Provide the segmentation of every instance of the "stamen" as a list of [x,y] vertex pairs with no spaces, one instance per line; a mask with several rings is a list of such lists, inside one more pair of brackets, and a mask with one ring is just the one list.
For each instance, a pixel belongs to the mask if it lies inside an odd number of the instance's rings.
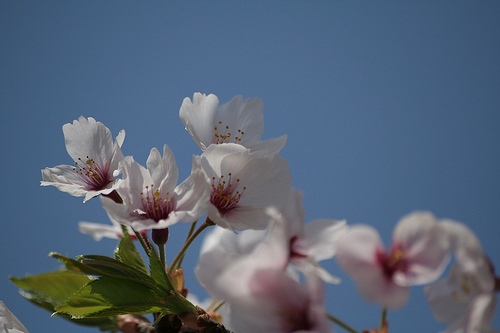
[[224,180],[224,176],[222,174],[216,184],[216,177],[213,177],[211,187],[212,189],[210,199],[211,203],[215,205],[223,215],[230,210],[236,207],[243,194],[247,187],[242,187],[241,193],[238,189],[240,180],[241,179],[236,179],[234,183],[231,172],[228,175],[228,181]]
[[220,120],[214,127],[214,135],[212,141],[213,144],[230,143],[240,143],[242,140],[243,135],[245,134],[241,129],[237,129],[236,136],[233,137],[233,135],[229,130],[229,126],[224,126]]
[[87,160],[84,162],[80,157],[75,163],[75,167],[73,169],[78,176],[86,185],[88,190],[101,190],[105,188],[112,181],[110,176],[108,173],[109,165],[101,166],[96,163],[95,160],[87,156]]
[[479,291],[478,282],[475,276],[468,274],[460,272],[456,266],[451,269],[449,283],[453,285],[453,290],[451,294],[452,298],[456,301],[461,303],[465,303]]
[[174,201],[169,196],[169,192],[166,193],[165,198],[161,195],[159,189],[154,189],[154,184],[151,184],[151,186],[146,186],[145,191],[140,193],[144,214],[144,216],[157,222],[163,219],[168,218],[169,213],[174,210]]

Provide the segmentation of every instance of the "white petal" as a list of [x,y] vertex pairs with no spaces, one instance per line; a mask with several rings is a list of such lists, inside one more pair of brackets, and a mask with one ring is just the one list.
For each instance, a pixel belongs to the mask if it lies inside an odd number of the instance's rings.
[[340,238],[337,244],[337,253],[336,257],[339,263],[344,270],[355,278],[359,275],[365,275],[365,273],[373,270],[378,264],[376,258],[376,250],[383,247],[382,242],[378,233],[375,229],[369,226],[353,226],[345,235]]
[[170,148],[165,143],[163,150],[163,159],[156,148],[151,149],[150,154],[146,162],[147,168],[156,187],[162,194],[168,192],[172,193],[178,181],[178,169],[174,155]]
[[123,233],[120,226],[112,225],[108,225],[97,223],[80,221],[78,224],[78,228],[81,233],[87,234],[91,236],[95,241],[100,241],[103,237],[108,238],[114,239],[118,239]]
[[404,271],[396,271],[393,278],[398,285],[406,286],[429,283],[437,279],[443,272],[449,260],[447,238],[444,232],[438,227],[437,222],[431,213],[416,212],[402,218],[394,230],[393,240],[394,244],[401,244],[404,249],[408,268]]
[[106,162],[110,161],[113,154],[113,142],[111,132],[105,125],[91,117],[87,119],[82,116],[71,124],[70,123],[63,125],[63,131],[65,139],[66,148],[69,155],[76,161],[80,158],[85,161],[87,160],[87,156],[94,159],[98,165],[103,166]]
[[452,288],[447,279],[441,279],[426,286],[424,290],[430,307],[437,321],[450,323],[463,317],[467,311],[468,303],[459,301],[453,295],[455,288]]
[[258,98],[254,99],[247,98],[244,102],[242,96],[236,96],[229,102],[221,105],[216,116],[216,122],[221,121],[223,125],[227,125],[229,128],[233,137],[239,135],[237,131],[238,129],[243,131],[245,133],[241,137],[239,144],[246,146],[259,141],[263,133],[264,128],[263,109],[263,104],[262,100]]
[[8,333],[29,333],[28,331],[19,320],[5,305],[1,300],[0,302],[0,325],[3,330],[3,332]]
[[181,120],[197,145],[204,151],[212,142],[213,128],[215,124],[215,116],[218,109],[219,100],[216,95],[211,94],[207,96],[207,95],[199,93],[195,93],[193,97],[193,101],[186,97],[183,102],[179,111],[179,115]]
[[186,215],[186,219],[181,222],[192,222],[198,219],[202,214],[206,213],[209,200],[210,191],[210,187],[206,180],[205,174],[202,170],[198,169],[191,173],[191,174],[185,181],[175,188],[176,198],[176,203],[175,212],[183,211]]
[[304,228],[304,238],[300,240],[301,248],[305,249],[307,255],[319,262],[320,261],[332,258],[335,254],[336,250],[336,243],[347,231],[346,220],[339,221],[335,220],[320,219],[322,220],[317,220],[307,223]]
[[466,330],[468,332],[485,332],[490,330],[490,324],[493,319],[495,314],[496,304],[496,295],[493,293],[483,293],[476,296],[472,303],[468,318]]
[[41,186],[55,186],[59,190],[67,193],[73,196],[79,197],[80,196],[85,196],[87,190],[83,181],[79,178],[74,170],[74,167],[69,165],[61,165],[51,168],[46,168],[42,170],[42,179]]

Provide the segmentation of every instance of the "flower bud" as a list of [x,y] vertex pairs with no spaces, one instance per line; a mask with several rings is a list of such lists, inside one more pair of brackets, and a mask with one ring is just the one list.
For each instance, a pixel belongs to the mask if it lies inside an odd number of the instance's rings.
[[154,243],[160,246],[160,245],[164,245],[168,241],[169,233],[169,229],[167,228],[163,228],[165,229],[153,229],[152,232],[152,239]]

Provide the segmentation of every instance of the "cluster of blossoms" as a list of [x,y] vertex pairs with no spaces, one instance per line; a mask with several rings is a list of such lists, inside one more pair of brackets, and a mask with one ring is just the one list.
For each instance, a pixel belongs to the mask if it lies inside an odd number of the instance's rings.
[[[213,298],[205,310],[235,333],[255,332],[332,332],[331,320],[351,332],[357,332],[326,311],[324,304],[324,283],[339,284],[340,280],[331,274],[320,263],[335,256],[340,266],[355,280],[360,294],[366,301],[379,303],[383,310],[400,308],[407,303],[411,286],[427,284],[425,292],[437,320],[448,323],[447,333],[472,332],[490,332],[490,325],[494,313],[499,282],[475,235],[463,224],[448,220],[439,221],[429,212],[415,212],[402,218],[394,230],[392,247],[385,249],[378,232],[370,226],[358,225],[348,226],[344,220],[321,219],[306,223],[302,199],[303,193],[292,187],[292,178],[286,160],[279,154],[286,141],[286,136],[261,141],[264,127],[263,106],[261,99],[244,99],[239,95],[221,106],[216,96],[195,93],[192,99],[185,97],[179,112],[181,121],[202,152],[193,157],[191,174],[178,185],[179,172],[172,152],[166,144],[162,151],[152,148],[145,167],[120,151],[126,134],[121,130],[114,143],[110,130],[92,118],[81,117],[63,128],[67,151],[76,163],[42,170],[43,186],[51,185],[74,196],[84,196],[84,202],[98,195],[113,225],[80,222],[79,229],[99,241],[103,237],[120,238],[127,229],[148,246],[147,232],[151,229],[151,237],[162,255],[162,247],[167,241],[170,227],[179,222],[194,223],[205,214],[205,221],[191,236],[167,270],[170,277],[174,276],[191,241],[205,229],[211,227],[204,238],[195,272],[199,282]],[[124,332],[139,332],[139,319],[127,317],[118,327]],[[199,332],[187,320],[177,332]],[[438,280],[452,258],[454,263],[448,278]],[[184,296],[196,303],[197,299],[183,288]],[[380,332],[387,332],[385,317]]]

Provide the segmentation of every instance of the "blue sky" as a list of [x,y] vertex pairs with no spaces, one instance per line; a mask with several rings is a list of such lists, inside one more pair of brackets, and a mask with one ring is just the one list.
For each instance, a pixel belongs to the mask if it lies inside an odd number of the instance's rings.
[[[83,115],[102,121],[116,136],[121,129],[127,130],[123,151],[144,164],[150,149],[168,144],[176,156],[182,178],[188,176],[192,155],[200,153],[177,116],[182,100],[195,92],[214,93],[225,103],[237,94],[264,99],[265,139],[288,134],[288,142],[281,154],[289,161],[295,187],[305,192],[304,199],[307,221],[319,218],[346,219],[349,224],[364,223],[377,227],[387,244],[397,219],[415,210],[429,210],[439,218],[450,218],[466,223],[479,236],[494,265],[500,270],[500,20],[500,1],[340,1],[232,1],[126,2],[0,1],[0,138],[3,227],[0,273],[0,297],[31,332],[88,332],[27,303],[6,277],[40,273],[58,268],[57,262],[46,255],[53,250],[71,256],[82,254],[112,254],[115,240],[96,242],[77,231],[77,221],[108,222],[98,200],[86,202],[51,188],[40,188],[41,168],[72,163],[65,150],[61,126]],[[360,300],[349,278],[344,276],[334,261],[328,261],[324,267],[343,278],[342,285],[326,288],[327,309],[360,330],[379,324],[379,309]],[[435,322],[419,287],[415,287],[406,308],[389,314],[391,332],[438,332],[445,325]],[[185,226],[178,226],[167,249],[175,252],[184,236]],[[199,241],[185,259],[194,266]],[[194,293],[204,295],[191,277],[187,282]],[[500,328],[498,309],[494,326]]]

